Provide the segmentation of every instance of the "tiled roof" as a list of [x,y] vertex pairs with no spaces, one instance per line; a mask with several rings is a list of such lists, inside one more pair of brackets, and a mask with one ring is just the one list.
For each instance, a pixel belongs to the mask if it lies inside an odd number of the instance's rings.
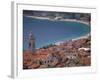
[[33,64],[27,68],[31,68],[32,69],[33,68],[37,68],[41,65],[37,64]]

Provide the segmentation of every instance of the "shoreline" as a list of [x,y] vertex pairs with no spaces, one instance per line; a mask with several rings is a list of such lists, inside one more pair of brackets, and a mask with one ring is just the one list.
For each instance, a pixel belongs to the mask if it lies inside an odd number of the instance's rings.
[[58,45],[59,45],[66,42],[67,41],[71,41],[69,40],[73,41],[71,42],[76,41],[81,39],[85,39],[89,37],[90,35],[90,33],[86,34],[86,35],[79,37],[68,40],[67,39],[63,41],[59,41],[53,44]]
[[[60,20],[57,19],[55,18],[54,19],[51,19],[47,17],[37,17],[37,16],[25,16],[25,17],[29,17],[29,18],[35,18],[35,19],[44,19],[44,20],[50,20],[50,21],[67,21],[68,22],[69,21],[69,22],[78,22],[78,23],[82,23],[82,24],[88,25],[89,27],[90,23],[82,20],[76,20],[76,19],[60,19]],[[75,38],[69,40],[72,40],[72,41],[79,40],[79,39],[88,38],[91,34],[90,32],[85,35]],[[55,43],[52,43],[56,45],[61,44],[61,43],[64,43],[65,41],[59,41]],[[67,40],[66,40],[67,41]]]
[[43,17],[31,16],[24,16],[26,17],[38,19],[41,19],[53,21],[65,21],[69,22],[67,21],[72,22],[76,22],[84,24],[89,26],[91,24],[87,21],[80,20],[74,19],[62,19],[58,20],[57,18],[52,19],[47,17]]
[[81,39],[87,38],[92,34],[89,33],[83,36],[72,39],[72,41],[78,40]]

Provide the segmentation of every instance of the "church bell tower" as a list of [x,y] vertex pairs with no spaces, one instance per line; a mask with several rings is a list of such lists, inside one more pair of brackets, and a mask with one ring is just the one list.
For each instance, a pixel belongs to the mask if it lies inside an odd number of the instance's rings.
[[31,31],[29,34],[29,42],[28,46],[30,51],[34,52],[35,50],[35,39]]

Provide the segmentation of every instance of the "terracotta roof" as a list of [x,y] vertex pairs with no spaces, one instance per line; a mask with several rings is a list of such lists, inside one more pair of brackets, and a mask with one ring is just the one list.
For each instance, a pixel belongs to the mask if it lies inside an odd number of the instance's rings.
[[27,68],[35,69],[33,68],[37,68],[41,65],[37,64],[32,64],[32,65]]
[[42,54],[37,54],[33,55],[32,59],[33,57],[33,60],[47,60],[49,55],[50,54],[46,54],[42,53],[44,54],[40,53]]
[[91,57],[82,57],[80,61],[80,63],[86,65],[90,65],[91,63]]
[[23,58],[24,60],[28,59],[32,59],[32,56],[34,56],[30,53],[23,53]]
[[23,64],[26,64],[28,66],[32,65],[33,62],[31,61],[25,61],[27,62]]

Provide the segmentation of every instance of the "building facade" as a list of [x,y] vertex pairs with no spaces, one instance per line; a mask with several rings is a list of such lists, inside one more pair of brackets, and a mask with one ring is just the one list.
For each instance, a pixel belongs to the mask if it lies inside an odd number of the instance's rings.
[[35,50],[35,38],[32,33],[33,32],[30,32],[29,37],[29,42],[28,46],[30,51],[34,52]]

